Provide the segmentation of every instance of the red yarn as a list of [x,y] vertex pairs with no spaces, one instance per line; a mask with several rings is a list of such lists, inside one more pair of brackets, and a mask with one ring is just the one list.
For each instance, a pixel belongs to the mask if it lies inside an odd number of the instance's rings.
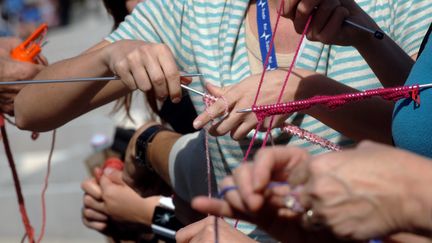
[[1,124],[0,128],[4,146],[9,165],[11,169],[12,174],[18,201],[19,206],[19,210],[21,215],[22,220],[29,242],[34,243],[34,230],[29,219],[25,205],[25,201],[22,192],[19,178],[11,150],[4,122],[4,118],[2,114],[0,116],[0,124]]
[[323,105],[331,109],[335,109],[348,103],[362,100],[378,96],[384,99],[392,101],[396,101],[403,98],[412,98],[418,105],[420,101],[418,94],[419,94],[419,88],[418,84],[413,86],[404,86],[392,88],[385,88],[373,89],[355,93],[335,95],[333,96],[315,96],[308,99],[283,103],[252,107],[252,110],[260,120],[264,119],[265,117],[283,114],[288,114],[308,109],[317,105]]
[[[307,21],[299,42],[294,56],[289,69],[288,71],[281,90],[278,98],[277,103],[278,105],[282,100],[282,99],[285,89],[294,67],[297,59],[300,52],[301,46],[308,30],[310,24],[312,20],[312,15],[310,15]],[[265,147],[274,122],[274,116],[272,116],[264,139],[261,147]]]
[[[275,24],[274,33],[272,37],[263,67],[263,71],[259,82],[257,90],[252,107],[255,107],[257,103],[259,96],[264,80],[265,75],[268,67],[269,61],[272,51],[274,47],[274,41],[277,31],[282,12],[283,12],[284,6],[284,0],[282,0],[279,7],[277,19]],[[250,142],[247,150],[244,156],[243,161],[243,163],[247,161],[251,152],[253,146],[255,142],[259,129],[261,128],[263,124],[263,120],[258,120],[258,123],[256,127],[252,138]]]
[[39,237],[37,241],[39,243],[41,242],[43,238],[45,233],[46,223],[46,200],[45,202],[46,196],[46,192],[48,188],[49,176],[50,176],[51,168],[51,163],[55,145],[56,137],[56,130],[54,130],[52,134],[52,141],[47,163],[47,171],[45,176],[43,189],[41,195],[42,215],[42,224]]

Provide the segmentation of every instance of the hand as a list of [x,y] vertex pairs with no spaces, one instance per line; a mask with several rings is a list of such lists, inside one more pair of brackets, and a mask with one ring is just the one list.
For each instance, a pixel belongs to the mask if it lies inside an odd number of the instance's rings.
[[100,185],[102,193],[102,198],[105,208],[105,212],[114,220],[118,222],[140,223],[149,226],[151,222],[155,206],[159,203],[159,196],[143,198],[139,195],[122,180],[122,172],[114,170],[111,168],[104,169],[104,174],[100,180]]
[[[307,158],[307,153],[302,150],[295,148],[278,147],[274,149],[266,149],[259,152],[256,156],[255,163],[250,163],[242,165],[235,170],[232,177],[225,178],[220,188],[236,185],[238,189],[227,192],[223,200],[209,199],[205,197],[195,198],[192,204],[194,208],[204,213],[209,213],[221,216],[231,217],[245,220],[254,223],[277,239],[283,242],[290,241],[301,241],[306,236],[304,230],[300,226],[297,215],[284,207],[284,198],[289,192],[288,186],[281,186],[270,188],[267,187],[271,181],[287,181],[287,172],[297,164]],[[254,180],[256,176],[260,176],[260,180]]]
[[106,229],[108,220],[108,216],[106,213],[106,209],[104,203],[102,199],[102,192],[100,187],[94,178],[92,178],[84,181],[81,185],[82,190],[85,192],[83,200],[82,219],[84,225],[91,229],[93,229],[97,231],[102,232]]
[[354,149],[336,153],[331,153],[315,157],[307,163],[301,164],[294,169],[289,177],[292,185],[302,184],[304,189],[300,195],[300,199],[305,208],[313,210],[313,217],[333,231],[337,236],[357,240],[364,240],[387,235],[394,232],[426,232],[430,236],[431,228],[432,202],[429,190],[432,167],[429,160],[391,147],[369,142],[364,142]]
[[148,91],[153,90],[157,98],[163,100],[169,95],[173,103],[178,103],[181,99],[181,81],[187,84],[191,80],[180,79],[180,74],[171,50],[164,44],[157,44],[140,41],[122,40],[107,46],[105,58],[107,64],[111,71],[119,76],[126,86],[131,90],[139,89],[143,91]]
[[[307,34],[308,39],[314,41],[319,41],[325,44],[330,44],[348,46],[355,46],[361,44],[366,40],[371,38],[371,34],[357,29],[344,23],[344,19],[348,19],[356,23],[372,29],[379,29],[376,23],[356,4],[354,0],[284,0],[284,16],[292,19],[297,33],[302,33],[310,16],[313,15],[313,18]],[[278,7],[282,0],[278,0]]]
[[[214,242],[215,238],[214,226],[215,218],[214,216],[209,216],[209,217],[189,225],[183,228],[177,232],[176,237],[176,242],[181,243],[191,243],[195,242],[206,243]],[[222,243],[234,242],[243,243],[251,243],[256,242],[239,231],[231,226],[222,219],[218,218],[218,222],[219,242]]]
[[[253,104],[261,74],[250,76],[238,84],[232,85],[223,89],[210,85],[206,85],[210,94],[216,97],[223,96],[228,104],[229,115],[223,120],[213,125],[210,130],[210,133],[215,136],[220,136],[230,132],[232,139],[239,140],[245,137],[250,131],[256,127],[257,123],[257,119],[254,113],[237,113],[236,111],[243,108],[250,108]],[[274,90],[280,90],[285,79],[286,75],[286,71],[276,70],[266,72],[264,84],[261,89],[259,100],[259,104],[275,104],[278,98],[279,93]],[[222,98],[206,109],[208,111],[201,114],[194,120],[194,127],[199,130],[213,119],[223,116],[225,112],[226,105]],[[298,86],[300,82],[299,76],[294,72],[288,83],[283,97],[283,101],[289,101],[293,100]],[[281,125],[289,115],[276,116],[273,128]],[[267,118],[262,130],[269,126]]]
[[[8,81],[31,80],[38,73],[42,70],[43,66],[41,65],[24,62],[17,61],[13,60],[9,57],[10,53],[7,49],[0,48],[0,81]],[[25,86],[23,85],[2,85],[0,88],[0,111],[9,115],[14,115],[14,100],[19,91]]]
[[0,49],[1,49],[5,50],[8,54],[15,48],[20,45],[22,41],[20,38],[12,37],[3,37],[1,38],[0,39]]

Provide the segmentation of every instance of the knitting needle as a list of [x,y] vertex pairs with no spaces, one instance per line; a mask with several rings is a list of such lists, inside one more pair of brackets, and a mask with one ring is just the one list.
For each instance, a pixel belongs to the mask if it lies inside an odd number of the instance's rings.
[[[0,82],[0,86],[5,85],[13,85],[34,84],[59,83],[63,83],[84,82],[91,82],[106,81],[119,80],[119,77],[115,76],[112,76],[108,77],[99,77],[83,78],[67,79],[63,79],[41,80],[28,80],[14,81],[10,81]],[[195,93],[201,96],[206,96],[206,94],[202,92],[189,87],[185,85],[181,84],[181,87],[185,89]],[[179,76],[184,77],[199,77],[203,76],[203,74],[195,73],[184,73]]]
[[[253,109],[251,108],[244,108],[246,109],[242,109],[235,111],[238,113],[248,113],[253,112]],[[428,84],[418,85],[418,86],[420,90],[430,88],[432,88],[432,83],[430,83]],[[412,88],[415,86],[410,86],[408,87]]]
[[372,34],[376,39],[382,40],[384,37],[384,33],[382,31],[378,30],[373,30],[369,28],[356,23],[346,19],[343,21],[347,24],[351,25],[351,26],[359,29]]

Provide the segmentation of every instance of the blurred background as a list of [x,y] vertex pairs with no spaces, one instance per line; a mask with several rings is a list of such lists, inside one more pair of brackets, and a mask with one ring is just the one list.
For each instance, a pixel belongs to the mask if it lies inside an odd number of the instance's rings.
[[[46,198],[47,206],[47,227],[43,242],[105,242],[104,238],[99,234],[84,227],[81,221],[82,192],[80,188],[81,181],[89,176],[83,161],[94,152],[90,141],[95,135],[99,134],[110,139],[114,132],[114,125],[124,122],[124,114],[110,115],[113,105],[109,104],[77,119],[58,129],[50,180]],[[40,23],[45,22],[50,26],[47,37],[48,44],[43,47],[43,53],[48,59],[50,63],[77,55],[103,39],[112,30],[112,21],[106,12],[101,1],[97,0],[0,0],[0,36],[18,36],[25,39]],[[8,124],[7,128],[11,145],[15,158],[30,219],[38,236],[41,225],[41,196],[42,186],[47,167],[47,161],[51,138],[51,133],[43,133],[36,141],[32,141],[30,132],[20,131]],[[0,242],[20,242],[24,234],[24,229],[22,225],[10,170],[8,166],[2,145],[0,151]],[[141,105],[133,104],[132,113],[137,122],[146,118],[135,115],[143,113]],[[133,99],[140,104],[143,98]],[[125,124],[130,127],[134,124]]]

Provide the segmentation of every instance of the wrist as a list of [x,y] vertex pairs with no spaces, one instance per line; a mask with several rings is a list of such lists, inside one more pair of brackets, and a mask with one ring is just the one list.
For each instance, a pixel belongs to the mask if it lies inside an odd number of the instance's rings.
[[138,222],[147,226],[151,226],[152,222],[152,220],[156,206],[158,206],[161,198],[161,196],[152,196],[150,197],[144,198],[142,202],[142,207],[139,211],[137,221]]
[[411,232],[429,237],[432,236],[432,196],[430,186],[432,183],[432,165],[430,161],[419,156],[410,154],[411,157],[407,158],[411,165],[412,166],[416,166],[416,171],[411,173],[412,177],[406,188],[407,192],[404,196],[408,195],[405,206],[406,216],[409,220],[407,224],[407,230]]

